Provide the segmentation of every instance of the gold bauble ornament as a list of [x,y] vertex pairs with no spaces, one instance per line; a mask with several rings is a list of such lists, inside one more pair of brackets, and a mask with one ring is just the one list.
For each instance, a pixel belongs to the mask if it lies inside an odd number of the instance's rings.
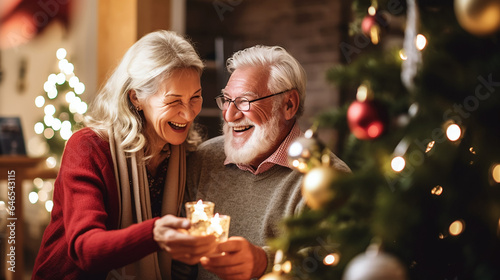
[[335,169],[325,166],[320,166],[312,169],[304,176],[302,186],[302,195],[304,198],[306,203],[311,209],[315,210],[319,209],[334,198],[335,193],[330,186],[334,179],[337,177],[338,173]]
[[492,34],[496,32],[500,29],[500,1],[496,0],[455,0],[454,3],[455,14],[459,23],[465,30],[474,35],[479,36],[484,36]]

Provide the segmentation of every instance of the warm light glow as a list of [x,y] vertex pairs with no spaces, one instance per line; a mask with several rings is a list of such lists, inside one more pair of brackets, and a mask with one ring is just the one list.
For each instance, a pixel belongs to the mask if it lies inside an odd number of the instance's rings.
[[291,272],[292,268],[292,263],[289,261],[285,261],[282,265],[281,269],[283,272],[287,274]]
[[[223,233],[223,229],[221,225],[221,218],[219,217],[219,213],[216,213],[210,220],[211,223],[210,226],[211,231],[217,233],[215,234],[220,235]],[[203,209],[203,213],[205,213],[204,211]]]
[[205,207],[202,200],[200,198],[194,206],[194,211],[192,214],[192,223],[195,223],[201,220],[202,221],[207,221],[208,219],[208,217],[206,213],[205,212]]
[[312,129],[308,129],[304,134],[304,137],[309,139],[313,137],[314,133]]
[[40,178],[38,177],[33,180],[33,184],[39,189],[41,189],[43,186],[44,181]]
[[45,138],[47,139],[51,139],[54,135],[54,130],[51,128],[47,128],[43,131],[45,132],[43,133]]
[[435,141],[430,141],[432,142],[429,142],[426,148],[425,154],[426,153],[427,153],[432,150],[433,146],[434,148]]
[[46,164],[48,168],[54,168],[56,166],[57,162],[58,161],[54,158],[56,157],[51,156],[46,159]]
[[44,122],[47,127],[53,126],[52,125],[54,118],[52,115],[45,115],[44,118]]
[[43,123],[39,122],[37,122],[34,127],[34,130],[36,134],[42,134],[44,130],[45,126],[44,127]]
[[416,46],[418,50],[422,50],[426,47],[427,43],[427,40],[425,36],[421,34],[418,34],[416,38]]
[[56,52],[56,57],[60,60],[64,59],[66,57],[67,53],[67,51],[63,48],[59,48]]
[[52,123],[52,127],[55,131],[59,131],[57,130],[61,129],[62,124],[60,119],[56,118],[54,118],[54,121]]
[[57,79],[56,83],[60,85],[62,85],[66,80],[66,75],[64,73],[60,73],[58,74],[57,75]]
[[47,93],[54,89],[55,89],[55,84],[50,82],[51,81],[46,81],[44,84],[43,89],[44,87],[44,91],[48,92]]
[[45,103],[45,98],[42,96],[37,96],[35,99],[35,103],[36,107],[41,108]]
[[58,66],[62,73],[63,72],[65,71],[63,71],[68,63],[69,63],[67,59],[63,59],[59,61]]
[[465,226],[463,221],[461,220],[456,220],[458,221],[454,221],[449,227],[449,233],[454,236],[460,235],[463,231]]
[[54,105],[50,104],[46,106],[45,105],[44,112],[47,116],[48,115],[52,116],[56,111],[56,109]]
[[400,50],[399,53],[399,55],[402,61],[403,59],[403,61],[407,60],[408,57],[406,55],[404,51],[405,50]]
[[300,162],[300,163],[297,169],[300,171],[298,172],[302,172],[302,173],[306,171],[308,167],[306,163],[304,162]]
[[380,30],[379,32],[379,27],[375,25],[373,25],[370,29],[370,37],[373,44],[376,45],[379,43],[379,36]]
[[79,83],[74,87],[75,93],[79,95],[82,94],[85,90],[85,86],[84,84],[80,82],[81,83]]
[[74,70],[74,65],[72,63],[68,63],[66,64],[65,64],[63,69],[62,71],[66,74],[72,74]]
[[79,78],[75,76],[74,76],[70,78],[68,82],[70,86],[70,87],[74,88],[76,85],[80,83]]
[[360,85],[357,90],[356,97],[357,101],[362,102],[366,101],[368,97],[368,89],[366,85]]
[[316,169],[315,169],[311,171],[304,177],[304,187],[310,192],[314,192],[323,184],[321,183],[325,180],[323,171],[322,170]]
[[47,83],[48,81],[49,83],[54,85],[57,81],[57,75],[53,73],[49,75],[47,79]]
[[368,14],[372,16],[375,16],[376,14],[376,8],[374,6],[370,6],[368,9]]
[[84,102],[83,101],[79,103],[77,109],[77,113],[82,114],[82,115],[86,113],[88,108],[88,105]]
[[470,147],[469,150],[471,153],[475,155],[476,153],[473,147]]
[[329,266],[337,265],[339,262],[340,258],[338,254],[336,253],[331,253],[333,254],[329,254],[324,258],[323,263],[326,265],[331,265]]
[[65,98],[66,102],[71,103],[72,103],[75,97],[76,96],[74,92],[70,91],[66,93]]
[[35,192],[30,192],[28,196],[30,203],[35,204],[38,200],[38,194]]
[[84,119],[83,115],[78,113],[77,113],[72,117],[74,117],[74,121],[78,123],[82,122]]
[[297,157],[298,156],[302,153],[303,147],[299,142],[295,142],[291,144],[288,151],[289,156],[293,157]]
[[452,124],[448,126],[446,130],[446,134],[449,140],[452,141],[457,141],[461,136],[461,131],[460,127],[456,124]]
[[495,164],[492,169],[492,176],[493,180],[497,183],[500,183],[500,164]]
[[53,190],[53,186],[52,182],[48,181],[45,181],[43,184],[42,190],[48,193],[49,193]]
[[299,160],[293,160],[292,162],[292,166],[296,168],[299,166],[300,162]]
[[431,191],[431,194],[438,196],[440,196],[441,195],[443,191],[443,187],[439,185],[435,186]]
[[445,237],[445,235],[441,233],[438,235],[439,239],[444,239]]
[[47,200],[45,203],[45,207],[48,212],[51,212],[53,208],[54,204],[52,200]]
[[51,89],[47,92],[47,96],[50,98],[48,99],[55,99],[57,97],[58,93],[57,89],[55,87]]
[[406,164],[404,158],[400,156],[397,156],[396,158],[395,156],[391,162],[391,166],[392,168],[395,172],[399,172],[403,170]]
[[38,192],[38,197],[39,201],[44,202],[48,200],[49,198],[48,193],[42,190]]

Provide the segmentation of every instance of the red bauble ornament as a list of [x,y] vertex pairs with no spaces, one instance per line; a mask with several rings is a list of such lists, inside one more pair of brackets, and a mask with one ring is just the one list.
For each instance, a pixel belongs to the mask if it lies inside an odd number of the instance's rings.
[[363,33],[367,36],[370,36],[371,31],[372,27],[374,27],[379,28],[376,19],[376,17],[371,15],[368,15],[364,17],[361,24],[361,29]]
[[350,130],[358,139],[367,140],[374,139],[382,135],[386,128],[386,114],[382,107],[376,101],[363,101],[365,102],[354,101],[349,107],[347,113],[347,119]]

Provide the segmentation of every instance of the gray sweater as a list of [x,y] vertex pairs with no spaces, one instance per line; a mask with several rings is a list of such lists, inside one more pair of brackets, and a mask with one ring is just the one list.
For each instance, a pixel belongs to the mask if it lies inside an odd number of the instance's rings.
[[[234,164],[224,165],[225,157],[223,143],[223,137],[221,136],[209,140],[200,145],[197,151],[189,155],[187,170],[187,182],[186,201],[195,201],[201,199],[205,201],[215,202],[215,212],[231,216],[229,236],[242,236],[255,245],[263,247],[268,252],[265,246],[268,239],[279,237],[280,233],[280,222],[286,217],[298,213],[302,208],[304,203],[301,194],[301,184],[303,174],[289,168],[277,165],[266,171],[257,175],[241,170]],[[208,272],[200,264],[198,279],[220,279],[214,275]],[[334,156],[334,165],[346,171],[350,170],[341,160]],[[273,260],[268,259],[268,270]]]

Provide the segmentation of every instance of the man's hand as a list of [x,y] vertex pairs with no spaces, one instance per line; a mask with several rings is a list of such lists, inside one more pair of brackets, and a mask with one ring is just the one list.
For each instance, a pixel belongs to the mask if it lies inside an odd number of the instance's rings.
[[201,259],[201,263],[205,269],[217,275],[223,279],[240,280],[245,280],[261,276],[265,271],[267,267],[267,256],[264,250],[260,247],[253,245],[249,241],[242,237],[231,237],[225,242],[219,244],[217,248],[218,253]]
[[201,257],[213,253],[217,245],[216,239],[213,235],[203,236],[192,236],[187,233],[187,229],[191,226],[188,220],[184,218],[179,218],[172,215],[166,215],[156,221],[153,230],[154,239],[158,244],[160,248],[170,253],[173,259],[177,260],[190,265],[198,263]]

